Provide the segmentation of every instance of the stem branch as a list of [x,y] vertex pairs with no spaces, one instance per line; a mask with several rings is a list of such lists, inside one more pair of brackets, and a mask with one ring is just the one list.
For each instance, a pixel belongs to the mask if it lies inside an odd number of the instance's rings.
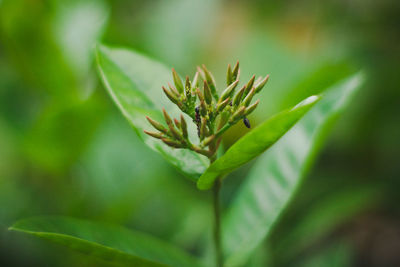
[[221,129],[219,129],[215,135],[216,135],[216,138],[218,138],[227,130],[232,126],[230,123],[225,124]]

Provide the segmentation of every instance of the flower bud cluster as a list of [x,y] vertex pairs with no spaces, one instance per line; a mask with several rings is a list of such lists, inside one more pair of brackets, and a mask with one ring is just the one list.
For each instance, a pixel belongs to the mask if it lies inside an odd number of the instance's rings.
[[242,120],[245,126],[250,128],[250,123],[247,116],[254,111],[259,103],[259,99],[252,104],[253,97],[263,89],[269,78],[269,75],[255,79],[254,74],[248,82],[235,92],[239,83],[240,71],[238,61],[233,68],[228,64],[226,80],[227,87],[219,94],[217,88],[215,80],[211,72],[203,65],[197,68],[197,72],[191,82],[187,75],[184,83],[173,68],[172,73],[174,85],[168,84],[168,89],[163,86],[162,88],[166,96],[175,104],[179,107],[181,111],[190,116],[197,127],[197,132],[200,142],[198,145],[193,144],[189,139],[187,124],[183,116],[180,116],[180,120],[172,119],[163,108],[164,119],[167,126],[146,117],[149,122],[158,132],[153,132],[145,131],[145,133],[160,140],[169,146],[175,148],[184,148],[189,149],[206,156],[210,158],[214,157],[220,143],[222,134],[233,125]]

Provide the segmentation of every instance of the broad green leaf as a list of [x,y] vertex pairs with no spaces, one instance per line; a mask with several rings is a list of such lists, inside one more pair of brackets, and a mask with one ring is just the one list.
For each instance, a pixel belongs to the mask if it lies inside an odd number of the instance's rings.
[[304,77],[292,82],[287,88],[291,90],[285,90],[285,94],[281,102],[281,106],[290,106],[296,103],[300,100],[310,95],[316,94],[320,94],[323,90],[332,86],[341,80],[346,78],[355,73],[356,69],[348,62],[344,60],[343,61],[329,60],[329,63],[324,63],[318,64],[318,66],[312,69],[308,70],[309,71],[301,76]]
[[312,204],[307,206],[307,210],[302,214],[301,219],[295,221],[297,222],[291,225],[290,229],[287,229],[285,235],[280,237],[278,242],[273,245],[274,253],[285,256],[281,257],[286,260],[292,259],[314,243],[331,232],[340,225],[371,207],[371,205],[377,201],[379,194],[382,190],[380,186],[368,184],[368,185],[363,184],[356,187],[352,186],[348,186],[342,190],[337,190],[330,194],[326,194]]
[[302,178],[310,167],[330,123],[346,105],[361,84],[363,79],[362,75],[356,74],[325,92],[321,100],[270,150],[261,157],[251,171],[247,179],[240,189],[223,221],[223,245],[227,266],[236,266],[245,262],[252,252],[266,237],[298,186]]
[[278,114],[267,120],[251,131],[228,149],[225,154],[214,162],[199,179],[197,183],[198,188],[203,190],[208,189],[212,186],[217,177],[225,175],[253,159],[270,147],[277,141],[319,100],[319,96],[312,96],[304,100],[294,107]]
[[113,100],[126,118],[132,125],[138,135],[149,147],[158,152],[169,162],[189,177],[195,180],[204,172],[208,165],[208,160],[207,158],[189,150],[181,149],[172,149],[160,141],[153,138],[143,133],[143,130],[155,131],[148,122],[144,116],[148,116],[160,122],[163,122],[163,117],[160,110],[163,106],[172,116],[177,117],[180,113],[177,107],[168,100],[162,93],[161,86],[166,84],[172,80],[171,75],[169,70],[161,64],[142,55],[135,52],[122,49],[114,49],[103,46],[99,46],[97,50],[97,57],[100,73],[104,84]]
[[329,267],[335,267],[339,266],[341,267],[354,266],[353,260],[354,252],[352,246],[350,242],[346,240],[339,240],[332,244],[328,247],[321,246],[317,253],[313,253],[313,255],[309,256],[304,259],[304,257],[299,261],[294,264],[295,266],[306,267],[322,267],[320,266]]
[[39,237],[62,245],[85,254],[124,266],[199,266],[196,260],[182,251],[167,243],[165,243],[153,237],[118,226],[64,217],[39,217],[22,220],[14,224],[10,229]]
[[93,47],[100,38],[104,30],[107,23],[109,10],[107,3],[103,0],[81,0],[79,1],[56,1],[55,8],[55,14],[51,25],[54,37],[65,59],[71,67],[71,69],[79,79],[86,79],[93,59]]

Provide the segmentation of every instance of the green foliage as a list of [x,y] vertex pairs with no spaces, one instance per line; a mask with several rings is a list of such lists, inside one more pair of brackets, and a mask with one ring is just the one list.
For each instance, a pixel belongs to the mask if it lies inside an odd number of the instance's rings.
[[134,128],[139,137],[151,148],[159,153],[169,162],[185,174],[191,179],[196,180],[204,171],[208,165],[208,161],[205,157],[188,150],[180,150],[174,149],[145,134],[142,130],[152,130],[151,126],[146,119],[146,115],[161,121],[163,116],[159,109],[163,106],[167,108],[172,114],[177,114],[178,110],[175,106],[164,99],[160,89],[163,84],[170,79],[169,70],[161,64],[137,53],[122,49],[113,49],[103,46],[99,46],[97,50],[97,57],[100,73],[106,88],[118,107]]
[[336,227],[348,221],[351,217],[361,213],[367,207],[378,198],[379,187],[366,184],[355,188],[351,186],[348,188],[336,190],[333,193],[319,197],[319,201],[308,206],[306,212],[302,214],[302,219],[297,221],[296,225],[287,232],[285,236],[281,236],[278,242],[274,242],[274,253],[285,253],[286,258],[293,259],[307,247],[326,235]]
[[[397,76],[400,62],[398,26],[395,22],[399,12],[399,1],[334,1],[303,1],[296,3],[262,1],[182,0],[169,1],[47,0],[0,0],[0,204],[0,265],[15,266],[117,266],[113,261],[104,262],[88,255],[36,240],[35,236],[7,231],[8,226],[19,219],[44,214],[59,214],[128,226],[150,234],[200,256],[205,266],[213,266],[214,257],[211,236],[212,213],[210,205],[212,194],[198,189],[194,184],[210,165],[207,158],[195,173],[185,174],[192,180],[182,179],[180,167],[175,168],[159,153],[154,153],[135,133],[143,134],[143,129],[135,127],[135,132],[108,95],[97,72],[95,43],[119,44],[140,51],[193,78],[196,64],[205,64],[215,77],[217,94],[224,90],[227,63],[239,61],[242,68],[240,79],[246,83],[254,75],[270,74],[271,79],[263,92],[255,96],[253,101],[260,100],[258,107],[248,118],[253,129],[272,116],[292,106],[311,95],[319,95],[324,100],[326,90],[361,68],[366,70],[366,85],[343,113],[317,159],[312,156],[307,157],[306,169],[313,165],[311,172],[292,175],[300,168],[292,168],[294,160],[282,160],[292,149],[281,146],[284,141],[300,149],[310,145],[301,143],[302,138],[290,133],[300,125],[296,125],[263,154],[228,174],[220,194],[222,211],[228,211],[223,228],[243,191],[252,192],[240,197],[263,199],[273,207],[261,217],[252,218],[259,202],[247,202],[249,207],[236,213],[237,224],[259,219],[260,225],[248,225],[262,237],[261,226],[267,232],[254,250],[236,261],[230,253],[240,256],[240,252],[230,252],[233,245],[225,245],[225,258],[234,264],[242,262],[244,266],[345,266],[357,262],[373,262],[380,266],[400,266],[397,254],[391,249],[381,249],[387,245],[396,246],[391,235],[384,234],[398,228],[396,222],[398,207],[400,132],[398,99],[400,95]],[[131,62],[133,52],[105,48],[113,63],[118,52],[117,68],[126,73],[133,70],[135,80],[145,79],[146,83],[138,87],[156,108],[160,120],[159,111],[163,107],[177,120],[182,110],[176,109],[162,92],[160,85],[174,84],[169,68],[159,72],[151,60]],[[254,130],[244,127],[242,120],[223,134],[218,156],[229,160],[224,151],[241,142]],[[292,184],[281,178],[277,187],[274,182],[275,173],[294,178],[297,188],[283,207],[276,204],[287,196],[279,193],[279,189],[292,190]],[[192,143],[200,146],[209,140],[198,138],[190,116],[184,115]],[[359,238],[375,239],[378,234],[376,245],[366,248]],[[204,96],[206,101],[215,101],[215,92],[211,86]],[[166,74],[155,87],[148,87],[162,71]],[[313,152],[318,150],[321,138],[312,139]],[[264,183],[254,183],[258,175],[269,175],[271,179],[260,178]],[[251,239],[252,232],[244,226],[240,231]],[[223,100],[217,108],[226,108],[230,101]],[[249,184],[260,185],[258,189],[248,190]],[[331,125],[326,123],[322,131],[327,132]],[[270,154],[278,160],[266,160]],[[234,89],[241,90],[242,82]]]
[[[16,97],[26,98],[24,103],[19,104],[17,114],[22,117],[25,124],[22,139],[24,145],[22,149],[31,164],[52,174],[62,173],[75,162],[90,140],[104,113],[103,102],[94,92],[94,74],[91,66],[93,58],[93,46],[101,36],[108,18],[108,6],[103,0],[95,1],[91,0],[75,1],[50,1],[46,4],[42,2],[38,3],[23,1],[6,1],[1,2],[0,15],[0,29],[2,50],[9,53],[11,63],[8,68],[12,67],[23,74],[18,79],[20,89],[8,85],[4,87],[13,92],[14,96],[5,97],[7,105],[16,101]],[[22,119],[17,117],[12,119],[17,121]],[[6,113],[15,114],[8,109]]]
[[74,250],[98,258],[123,266],[199,266],[195,259],[178,249],[153,237],[140,233],[131,231],[122,227],[82,220],[64,217],[39,217],[19,221],[12,226],[10,230],[22,232],[55,242]]
[[310,167],[316,156],[316,152],[320,149],[322,140],[331,124],[332,119],[346,106],[363,81],[363,75],[356,74],[325,92],[321,101],[314,106],[275,146],[261,157],[251,171],[249,176],[239,190],[223,222],[223,246],[225,250],[226,261],[229,266],[237,266],[243,264],[268,234],[299,185],[306,172]]
[[319,99],[318,97],[314,96],[303,101],[291,109],[281,112],[270,119],[264,122],[241,139],[231,147],[229,149],[225,154],[214,162],[199,179],[197,183],[198,188],[203,190],[208,189],[212,186],[216,178],[220,176],[225,175],[253,159],[262,153],[276,142],[282,136],[308,111]]
[[335,243],[329,247],[325,247],[320,251],[318,255],[315,255],[306,259],[299,263],[296,263],[297,266],[304,267],[319,267],[323,266],[328,267],[347,267],[354,266],[354,263],[352,261],[352,257],[354,253],[351,247],[350,242],[340,241]]
[[[269,74],[265,78],[259,77],[255,83],[255,75],[235,94],[234,93],[239,81],[239,62],[237,62],[232,70],[230,64],[228,64],[227,77],[227,86],[219,95],[214,77],[211,73],[205,66],[199,67],[191,82],[187,75],[184,87],[181,79],[174,69],[172,69],[173,80],[176,88],[168,83],[169,90],[164,87],[162,89],[169,100],[177,106],[192,119],[197,128],[197,133],[200,143],[196,144],[189,138],[188,133],[187,124],[182,114],[179,120],[173,119],[164,108],[163,111],[164,119],[167,127],[149,117],[146,117],[149,122],[158,132],[143,131],[148,135],[161,141],[171,147],[179,149],[188,149],[207,157],[213,162],[217,156],[217,152],[221,143],[223,133],[238,122],[243,120],[244,125],[248,128],[252,127],[247,117],[258,107],[259,100],[250,105],[253,97],[263,89],[269,78]],[[200,91],[199,82],[200,76],[203,81],[203,89]]]
[[[314,96],[305,100],[293,108],[280,113],[263,123],[237,142],[221,157],[214,162],[210,166],[202,175],[197,183],[199,189],[209,189],[217,178],[227,174],[258,156],[275,143],[288,131],[290,132],[270,153],[266,153],[266,160],[262,159],[255,167],[245,185],[240,191],[225,221],[223,229],[224,247],[228,265],[236,265],[244,263],[253,251],[265,237],[294,192],[313,158],[329,121],[343,108],[360,84],[362,79],[359,74],[326,92],[321,102],[314,106],[320,98]],[[206,69],[204,69],[209,86],[204,85],[204,96],[199,94],[200,102],[204,105],[212,103],[211,86],[215,92],[215,82]],[[192,114],[181,107],[179,102],[173,95],[173,91],[180,92],[185,99],[185,92],[183,84],[177,74],[173,72],[174,82],[178,89],[172,89],[166,92],[168,98],[189,115]],[[127,96],[132,98],[127,90],[123,91],[123,86],[117,90],[125,92],[116,102],[128,101]],[[229,66],[227,80],[228,86],[235,80],[234,76],[235,70],[231,71]],[[310,109],[313,110],[293,130],[289,129]],[[159,123],[150,121],[160,132],[167,131]],[[164,115],[167,125],[172,126],[172,119],[164,111]],[[139,105],[149,107],[148,114],[154,111],[147,100]],[[246,84],[237,96],[245,91],[249,92],[252,85],[247,86]],[[186,93],[191,90],[190,83],[187,82]],[[225,90],[229,95],[231,91],[229,87]],[[146,99],[141,93],[138,99]],[[150,134],[158,139],[158,134]],[[118,82],[126,87],[126,83]],[[271,153],[276,155],[270,157]],[[107,68],[105,72],[110,72]],[[179,127],[179,123],[174,123]],[[248,83],[252,84],[252,80]],[[115,95],[111,95],[116,99]]]
[[[104,112],[102,108],[102,103],[95,95],[88,101],[78,101],[70,103],[48,106],[38,118],[25,140],[26,144],[25,149],[28,156],[37,164],[45,167],[49,172],[56,173],[62,171],[68,168],[80,154],[92,137],[94,131],[102,119]],[[68,129],[63,128],[68,124]]]
[[[232,106],[227,105],[227,100],[231,97],[238,82],[239,71],[238,64],[232,69],[228,67],[227,82],[228,86],[220,97],[216,91],[215,80],[205,67],[198,71],[204,80],[204,88],[202,94],[197,87],[197,74],[193,87],[188,77],[184,86],[176,71],[172,71],[176,89],[170,86],[170,92],[164,88],[167,97],[163,96],[160,89],[170,78],[169,71],[165,66],[138,53],[126,50],[97,46],[98,66],[104,85],[122,113],[126,117],[145,144],[162,155],[165,159],[197,183],[199,189],[209,189],[217,178],[224,176],[260,155],[277,142],[275,146],[261,157],[252,169],[249,176],[240,189],[223,221],[222,234],[223,248],[227,266],[237,266],[244,263],[270,232],[271,228],[291,198],[313,160],[331,120],[343,109],[361,83],[363,77],[358,74],[326,91],[320,96],[312,96],[304,100],[292,108],[277,114],[259,125],[233,145],[209,166],[206,157],[189,150],[171,148],[182,145],[163,143],[156,139],[164,133],[180,136],[195,138],[197,134],[196,124],[187,125],[184,118],[173,121],[180,132],[171,131],[175,127],[171,118],[164,110],[164,115],[159,111],[162,106],[176,117],[182,111],[195,122],[197,118],[194,109],[196,98],[192,99],[192,92],[196,91],[201,103],[198,112],[202,121],[208,120],[220,110],[235,108],[218,131],[207,136],[220,138],[219,131],[223,132],[234,123],[244,118],[246,107],[252,111],[258,103],[248,107],[254,94],[262,89],[268,78],[254,82],[254,76],[236,93]],[[139,233],[134,233],[121,228],[67,218],[44,217],[17,222],[11,229],[31,234],[60,243],[74,249],[118,264],[148,266],[158,266],[163,264],[171,266],[192,266],[197,263],[189,256],[170,246]],[[146,115],[161,121],[163,115],[170,131],[161,124],[150,119],[150,123],[161,133],[148,133],[150,125],[146,119]],[[243,112],[237,116],[241,106]],[[173,103],[167,102],[168,97]]]

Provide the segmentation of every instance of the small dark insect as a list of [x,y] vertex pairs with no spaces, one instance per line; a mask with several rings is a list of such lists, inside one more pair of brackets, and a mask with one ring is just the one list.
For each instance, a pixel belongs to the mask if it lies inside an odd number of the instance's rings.
[[250,122],[247,117],[244,117],[243,120],[244,125],[248,128],[251,128]]
[[233,105],[232,101],[230,101],[229,104],[231,107]]
[[201,124],[200,111],[200,109],[198,105],[195,109],[195,121],[197,128],[198,137],[200,137],[200,128]]
[[195,122],[198,123],[201,121],[200,116],[200,108],[198,105],[195,109]]

